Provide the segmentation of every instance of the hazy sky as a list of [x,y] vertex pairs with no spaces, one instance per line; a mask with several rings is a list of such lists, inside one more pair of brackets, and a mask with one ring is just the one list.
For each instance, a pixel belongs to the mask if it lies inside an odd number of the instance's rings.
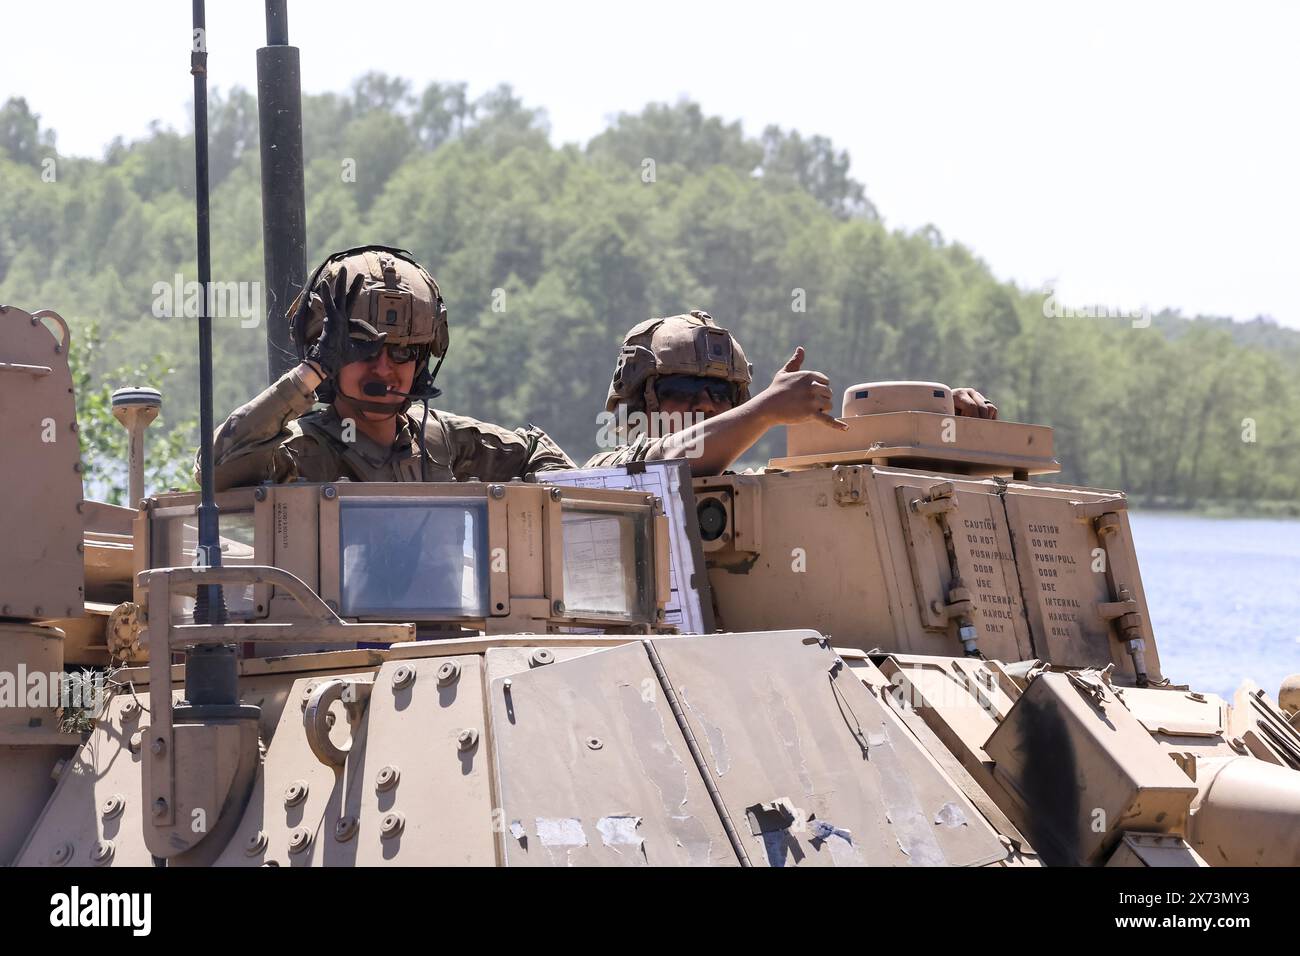
[[[1300,220],[1299,4],[1289,3],[889,3],[660,0],[653,2],[354,2],[290,0],[290,41],[302,48],[304,91],[344,90],[356,76],[372,68],[407,77],[419,91],[429,80],[466,81],[475,95],[503,81],[549,114],[554,141],[586,141],[619,112],[686,96],[756,135],[769,122],[830,138],[853,157],[853,171],[892,228],[936,224],[945,236],[968,244],[1001,276],[1034,287],[1052,279],[1065,302],[1252,317],[1261,313],[1300,328],[1297,224]],[[0,97],[21,94],[56,131],[61,151],[98,156],[114,135],[141,136],[152,118],[183,129],[189,127],[189,3],[179,0],[106,3],[84,0],[16,9],[10,0],[0,61]],[[208,0],[210,83],[255,88],[255,49],[265,42],[263,6],[255,0]]]

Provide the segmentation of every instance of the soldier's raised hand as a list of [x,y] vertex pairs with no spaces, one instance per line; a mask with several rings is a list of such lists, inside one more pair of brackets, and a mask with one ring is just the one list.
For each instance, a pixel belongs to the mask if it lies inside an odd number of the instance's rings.
[[834,398],[826,374],[802,368],[806,353],[802,347],[797,347],[789,360],[775,375],[770,385],[754,401],[760,403],[769,425],[798,423],[813,420],[817,420],[837,429],[846,430],[849,425],[831,414]]
[[333,378],[344,365],[357,361],[367,361],[374,358],[383,347],[387,333],[382,333],[360,318],[354,322],[370,336],[370,340],[356,339],[351,336],[350,319],[353,307],[365,281],[365,275],[358,274],[348,289],[346,268],[340,268],[332,293],[322,296],[325,313],[322,331],[318,339],[307,349],[306,358],[317,364],[325,378]]

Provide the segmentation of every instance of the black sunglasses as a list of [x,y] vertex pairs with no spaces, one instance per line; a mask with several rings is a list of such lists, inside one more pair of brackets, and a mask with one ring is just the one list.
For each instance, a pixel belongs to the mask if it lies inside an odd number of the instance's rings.
[[[417,358],[419,350],[417,346],[386,343],[383,347],[387,352],[390,361],[397,366],[413,361]],[[380,350],[376,349],[373,357],[368,360],[373,361],[378,358]]]
[[655,384],[656,396],[661,400],[672,400],[689,401],[706,392],[715,403],[724,403],[735,404],[735,391],[732,383],[717,378],[687,375],[673,375],[659,378]]

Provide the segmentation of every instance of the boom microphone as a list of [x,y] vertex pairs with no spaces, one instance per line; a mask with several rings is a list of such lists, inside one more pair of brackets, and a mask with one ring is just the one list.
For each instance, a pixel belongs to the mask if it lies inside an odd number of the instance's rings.
[[415,391],[407,393],[388,386],[381,382],[373,381],[364,384],[362,388],[363,393],[372,397],[380,397],[390,394],[405,398],[416,400],[421,400],[437,398],[441,393],[440,389],[431,386],[426,392]]

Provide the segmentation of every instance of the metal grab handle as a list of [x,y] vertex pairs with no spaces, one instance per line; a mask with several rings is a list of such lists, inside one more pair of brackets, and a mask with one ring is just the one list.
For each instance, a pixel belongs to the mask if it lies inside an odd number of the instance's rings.
[[[283,569],[266,566],[242,566],[161,568],[142,571],[137,576],[142,587],[151,594],[151,583],[163,583],[169,596],[174,593],[193,593],[202,585],[271,585],[291,595],[303,609],[308,620],[299,624],[278,624],[172,625],[167,632],[173,644],[179,635],[185,643],[222,643],[244,640],[292,640],[292,635],[284,632],[304,632],[300,640],[332,643],[360,641],[393,642],[413,641],[417,635],[414,623],[353,624],[341,620],[328,605],[298,577]],[[165,601],[163,615],[168,615]]]
[[299,578],[286,570],[269,566],[246,565],[248,566],[192,567],[151,569],[140,572],[138,578],[145,588],[152,577],[160,575],[167,578],[170,591],[184,593],[209,585],[247,585],[268,584],[288,592],[299,603],[312,621],[342,623],[336,614]]
[[62,332],[62,336],[58,343],[57,349],[66,349],[70,341],[70,332],[66,321],[55,311],[46,309],[30,314],[34,324],[43,324],[43,320],[48,319],[58,324]]
[[350,738],[346,747],[339,747],[330,737],[330,729],[327,719],[331,706],[343,698],[351,682],[335,678],[321,684],[312,692],[305,705],[303,718],[305,735],[312,751],[321,762],[327,765],[339,767],[345,765],[352,743]]
[[16,363],[0,362],[0,371],[7,371],[30,374],[34,376],[41,377],[52,373],[52,368],[45,366],[39,366]]

